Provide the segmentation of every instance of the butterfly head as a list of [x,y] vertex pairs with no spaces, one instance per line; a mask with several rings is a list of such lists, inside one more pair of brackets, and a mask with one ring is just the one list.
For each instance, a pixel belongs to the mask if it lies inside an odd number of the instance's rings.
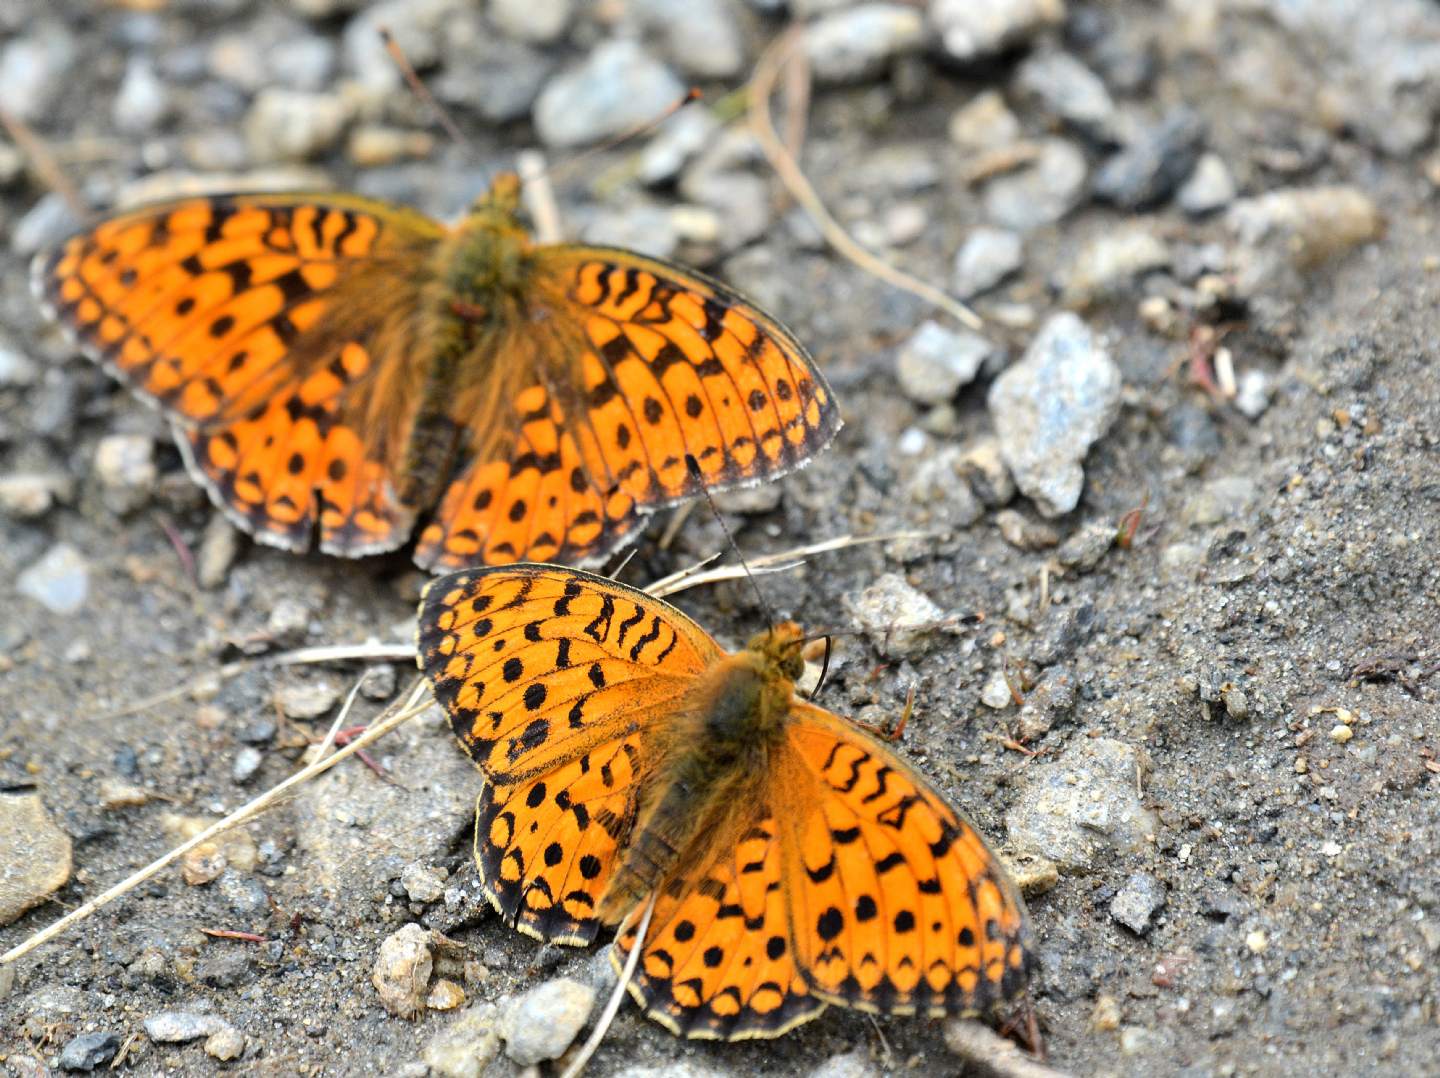
[[490,213],[512,217],[518,212],[520,206],[521,190],[521,181],[517,173],[506,171],[496,175],[492,181],[488,191],[477,199],[472,208],[473,213]]
[[805,664],[801,652],[805,639],[801,626],[792,621],[785,621],[762,633],[758,634],[749,641],[747,649],[761,657],[764,670],[791,682],[797,680],[803,673]]

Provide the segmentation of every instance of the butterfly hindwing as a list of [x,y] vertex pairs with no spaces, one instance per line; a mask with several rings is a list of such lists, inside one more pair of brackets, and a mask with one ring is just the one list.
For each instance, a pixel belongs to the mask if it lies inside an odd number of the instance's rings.
[[810,791],[787,802],[791,824],[785,882],[798,963],[817,997],[877,1013],[980,1014],[1023,993],[1033,954],[1024,906],[1005,872],[971,826],[958,816],[920,776],[880,742],[820,708],[796,700],[787,734],[789,748],[813,777]]
[[[783,884],[782,851],[775,820],[762,810],[731,846],[717,844],[717,858],[695,879],[677,881],[659,895],[630,991],[648,1014],[677,1034],[697,1038],[732,1040],[778,1036],[823,1010],[825,1003],[811,992],[796,965],[789,932]],[[633,947],[640,916],[638,910],[622,926],[612,958],[618,970]]]

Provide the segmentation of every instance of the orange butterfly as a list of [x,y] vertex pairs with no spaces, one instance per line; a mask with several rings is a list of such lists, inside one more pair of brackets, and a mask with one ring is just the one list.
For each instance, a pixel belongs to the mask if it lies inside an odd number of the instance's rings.
[[330,553],[357,557],[401,546],[420,515],[428,518],[413,555],[420,567],[438,569],[536,559],[576,562],[598,559],[635,531],[640,516],[700,493],[775,478],[807,462],[840,428],[839,410],[810,356],[787,330],[734,292],[694,271],[619,249],[534,243],[518,221],[519,180],[506,173],[455,229],[401,207],[344,194],[242,195],[185,200],[122,214],[37,257],[32,268],[35,294],[83,350],[174,421],[181,450],[193,475],[232,520],[264,542],[300,552],[313,544]]
[[656,895],[651,926],[630,988],[648,1014],[678,1034],[722,1039],[777,1036],[834,1003],[878,1013],[939,1015],[983,1012],[1023,994],[1034,958],[1023,903],[1004,870],[973,829],[910,767],[876,738],[794,694],[803,638],[798,625],[782,623],[731,655],[679,610],[642,592],[593,575],[544,564],[460,572],[431,582],[419,608],[418,658],[460,741],[487,777],[477,803],[475,854],[486,895],[504,918],[537,938],[576,945],[591,943],[601,926],[619,925],[617,967],[634,944],[641,910]]

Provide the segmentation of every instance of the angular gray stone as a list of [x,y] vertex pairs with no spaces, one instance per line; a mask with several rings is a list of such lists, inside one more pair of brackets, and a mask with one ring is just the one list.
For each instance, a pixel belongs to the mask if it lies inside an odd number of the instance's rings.
[[338,141],[350,117],[350,107],[345,99],[335,94],[306,92],[270,87],[259,92],[244,120],[244,132],[251,155],[258,162],[293,162],[307,160],[332,148]]
[[171,107],[169,90],[157,75],[153,66],[147,58],[137,56],[131,58],[112,104],[112,116],[115,124],[121,131],[132,134],[146,134],[152,132],[163,122]]
[[1020,269],[1024,261],[1023,240],[1018,233],[1010,230],[983,226],[973,229],[956,255],[952,283],[955,292],[964,299],[986,292]]
[[635,41],[620,39],[601,44],[580,64],[552,78],[541,93],[534,107],[534,122],[541,141],[551,147],[577,146],[607,138],[654,118],[684,94],[685,87],[666,66],[645,52]]
[[938,404],[952,399],[960,388],[972,381],[986,360],[998,352],[997,345],[970,330],[948,328],[933,320],[923,323],[901,346],[897,355],[897,379],[907,396],[921,404]]
[[1170,265],[1171,255],[1166,243],[1142,226],[1133,225],[1100,234],[1085,245],[1063,275],[1062,302],[1072,306],[1085,306],[1102,299],[1123,293],[1138,277]]
[[941,627],[943,612],[931,599],[913,587],[898,574],[888,572],[857,594],[846,595],[843,600],[844,607],[882,655],[897,658],[916,656],[925,651],[933,634]]
[[741,74],[747,62],[745,39],[728,0],[632,0],[630,7],[648,31],[657,36],[663,53],[677,68],[696,79],[727,79]]
[[1215,153],[1205,153],[1200,156],[1192,173],[1177,192],[1177,203],[1184,212],[1192,216],[1200,217],[1224,208],[1232,202],[1237,192],[1236,183],[1225,161]]
[[855,83],[878,77],[897,57],[917,51],[927,38],[924,15],[913,6],[896,3],[864,3],[822,16],[808,26],[805,37],[805,47],[815,78],[822,83]]
[[1066,872],[1086,872],[1095,868],[1100,858],[1117,852],[1132,853],[1146,848],[1158,825],[1154,815],[1144,806],[1139,785],[1150,764],[1142,750],[1111,738],[1079,739],[1052,764],[1036,766],[1025,773],[1019,798],[1006,816],[1007,833],[1013,848],[1045,857]]
[[526,1066],[558,1058],[565,1052],[588,1021],[597,995],[593,987],[568,978],[558,978],[533,988],[518,999],[503,1015],[500,1030],[506,1042],[505,1053],[513,1062]]
[[11,923],[28,910],[39,904],[68,881],[72,863],[72,843],[70,837],[58,828],[50,818],[39,795],[34,793],[0,793],[0,926]]
[[152,1041],[159,1043],[181,1043],[209,1036],[226,1026],[226,1022],[217,1015],[176,1010],[161,1012],[145,1019],[142,1025]]
[[573,14],[573,0],[489,0],[487,7],[488,17],[503,34],[522,41],[538,44],[546,44],[556,41],[566,32]]
[[16,581],[16,589],[20,594],[35,600],[55,614],[73,614],[82,607],[88,594],[89,566],[83,555],[71,545],[63,542],[54,545],[38,560],[20,573]]
[[1021,492],[1032,498],[1044,516],[1056,517],[1075,509],[1085,481],[1081,464],[1091,445],[1106,432],[1119,412],[1122,379],[1118,368],[1084,323],[1075,315],[1064,311],[1047,321],[1020,361],[1007,369],[992,385],[988,401],[1002,455]]
[[929,19],[939,33],[943,49],[953,59],[968,61],[992,55],[1028,40],[1047,27],[1061,24],[1065,16],[1065,0],[930,0]]
[[1088,166],[1082,153],[1069,142],[1059,139],[1046,139],[1035,161],[1013,172],[993,178],[984,186],[983,201],[986,217],[996,225],[1021,231],[1028,231],[1056,222],[1078,206],[1083,199]]
[[121,1043],[120,1037],[112,1032],[101,1031],[81,1034],[67,1042],[57,1058],[62,1070],[72,1072],[90,1072],[108,1063],[116,1055]]
[[1097,171],[1094,181],[1094,193],[1097,198],[1124,209],[1137,210],[1153,207],[1167,200],[1191,174],[1203,150],[1206,133],[1205,123],[1199,115],[1186,109],[1177,109],[1158,123],[1137,133],[1122,150],[1104,162]]
[[1006,103],[1002,94],[996,90],[988,90],[980,93],[953,113],[947,125],[947,131],[951,140],[963,149],[972,152],[990,150],[1009,145],[1020,139],[1022,129],[1019,122]]
[[1041,107],[1093,141],[1102,142],[1114,140],[1116,132],[1116,111],[1114,102],[1101,78],[1070,54],[1052,49],[1037,52],[1022,62],[1016,74],[1016,89],[1037,99]]
[[1150,927],[1153,915],[1166,904],[1166,888],[1162,882],[1149,873],[1139,872],[1131,875],[1112,899],[1109,908],[1111,917],[1137,935],[1144,935]]

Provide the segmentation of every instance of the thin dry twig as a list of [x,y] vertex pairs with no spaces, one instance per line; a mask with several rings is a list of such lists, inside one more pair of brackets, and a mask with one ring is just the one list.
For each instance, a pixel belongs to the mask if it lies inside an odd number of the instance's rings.
[[0,956],[0,967],[12,963],[52,939],[177,861],[191,849],[249,820],[272,805],[294,788],[329,769],[422,712],[430,703],[424,699],[426,683],[418,678],[403,704],[371,725],[365,733],[343,748],[314,762],[129,876]]
[[641,917],[636,937],[612,994],[586,1042],[564,1071],[561,1078],[577,1078],[599,1046],[612,1023],[632,979],[645,941],[659,890],[652,892]]
[[516,155],[517,170],[522,182],[522,194],[533,221],[535,239],[542,244],[554,244],[562,241],[563,233],[560,214],[549,175],[545,156],[539,150],[525,150]]
[[975,1067],[979,1073],[1004,1078],[1066,1078],[1065,1073],[1029,1058],[1019,1047],[980,1022],[972,1019],[957,1019],[946,1023],[944,1030],[944,1041],[950,1051]]
[[70,210],[78,217],[85,217],[90,212],[78,190],[60,166],[44,141],[27,123],[8,109],[0,105],[0,124],[25,155],[34,170],[45,184],[61,196]]
[[800,42],[803,28],[796,26],[786,31],[768,48],[757,64],[750,85],[749,103],[751,127],[772,167],[796,202],[809,214],[827,241],[839,253],[864,271],[893,286],[916,296],[951,315],[970,328],[980,331],[984,323],[973,310],[943,291],[889,264],[857,243],[832,216],[777,133],[771,113],[770,100],[780,74],[790,54]]

